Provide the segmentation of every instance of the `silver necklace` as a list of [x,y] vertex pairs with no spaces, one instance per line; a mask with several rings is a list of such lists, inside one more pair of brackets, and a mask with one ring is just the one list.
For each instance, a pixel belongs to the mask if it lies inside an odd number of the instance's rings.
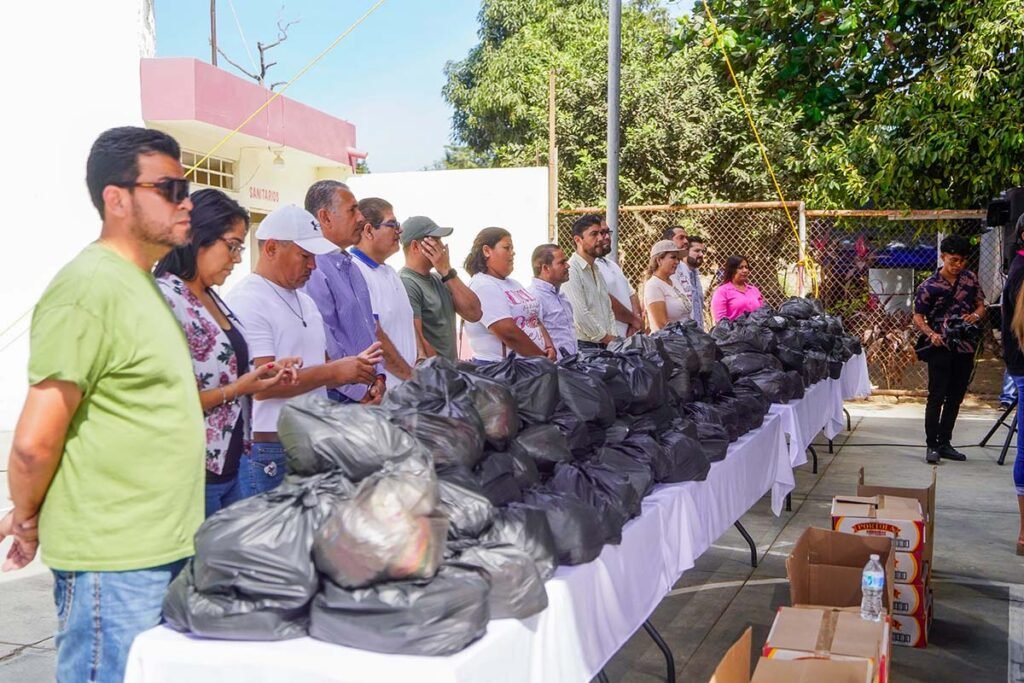
[[302,314],[301,300],[298,295],[298,293],[292,290],[295,296],[298,312],[295,311],[284,297],[277,290],[277,288],[267,277],[260,275],[259,276],[287,307],[289,311],[299,319],[302,323],[303,327],[308,327],[303,315]]

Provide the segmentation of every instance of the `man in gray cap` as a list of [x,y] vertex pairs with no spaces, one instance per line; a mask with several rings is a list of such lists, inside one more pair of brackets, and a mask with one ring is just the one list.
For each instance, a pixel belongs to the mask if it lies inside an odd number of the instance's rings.
[[457,351],[455,317],[456,313],[468,322],[477,322],[483,316],[478,296],[459,279],[457,271],[451,266],[447,247],[440,240],[454,232],[451,227],[440,227],[430,218],[423,216],[412,216],[402,223],[400,241],[405,255],[405,265],[399,273],[412,307],[420,357],[440,355],[452,360],[457,360]]

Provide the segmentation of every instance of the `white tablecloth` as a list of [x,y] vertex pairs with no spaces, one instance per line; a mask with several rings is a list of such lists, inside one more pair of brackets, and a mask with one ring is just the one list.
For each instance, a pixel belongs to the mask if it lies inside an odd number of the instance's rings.
[[831,440],[845,428],[843,409],[842,388],[840,380],[825,379],[807,388],[803,397],[785,404],[772,404],[770,414],[778,415],[782,422],[782,428],[789,441],[788,449],[791,467],[799,467],[807,462],[806,450],[820,432],[824,431],[827,438]]
[[769,490],[777,515],[794,482],[779,415],[768,414],[762,428],[748,434],[730,446],[727,459],[713,464],[706,481],[659,486],[644,500],[642,515],[626,525],[620,546],[606,546],[598,559],[584,565],[560,568],[546,584],[550,607],[527,620],[491,620],[486,636],[458,654],[446,657],[421,657],[385,655],[337,646],[306,638],[280,642],[251,643],[194,639],[161,626],[137,637],[129,654],[126,683],[211,683],[280,681],[325,683],[450,682],[588,682],[646,620],[683,572]]
[[872,391],[865,354],[861,353],[850,358],[845,365],[840,380],[843,400],[849,400],[865,398],[871,395]]

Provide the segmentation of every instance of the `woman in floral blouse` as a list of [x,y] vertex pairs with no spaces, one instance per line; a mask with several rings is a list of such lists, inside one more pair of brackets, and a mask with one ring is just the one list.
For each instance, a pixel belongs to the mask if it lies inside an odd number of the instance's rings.
[[250,448],[251,396],[282,381],[294,381],[293,359],[280,359],[252,370],[243,328],[213,288],[223,284],[244,252],[249,220],[247,212],[236,202],[220,191],[207,189],[192,194],[191,237],[190,243],[174,249],[157,264],[155,273],[159,287],[184,331],[190,348],[206,426],[206,516],[236,501],[260,492],[264,481],[279,481],[278,473],[255,472],[247,458]]

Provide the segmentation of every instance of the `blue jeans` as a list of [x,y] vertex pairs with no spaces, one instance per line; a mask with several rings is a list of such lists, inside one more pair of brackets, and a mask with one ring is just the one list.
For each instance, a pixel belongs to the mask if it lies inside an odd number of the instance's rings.
[[246,498],[275,489],[284,479],[286,468],[286,455],[283,446],[278,442],[253,442],[250,455],[242,455],[240,461],[238,479],[240,486],[241,497]]
[[[1016,491],[1018,496],[1024,496],[1024,414],[1022,414],[1022,406],[1018,403],[1017,412],[1017,452],[1013,469],[1013,475]],[[1024,392],[1024,376],[1011,376],[1019,396]]]
[[234,478],[227,482],[212,484],[206,484],[205,489],[205,516],[208,518],[218,511],[234,503],[243,498],[240,478],[237,473]]
[[1014,378],[1010,375],[1008,371],[1004,370],[1003,383],[1001,392],[999,396],[999,400],[1000,404],[1011,404],[1019,395],[1018,390],[1015,384]]
[[54,570],[54,599],[57,611],[57,683],[120,683],[123,679],[130,646],[137,635],[159,624],[163,600],[169,584],[185,564],[183,559],[169,564],[146,569],[117,572],[79,572]]

